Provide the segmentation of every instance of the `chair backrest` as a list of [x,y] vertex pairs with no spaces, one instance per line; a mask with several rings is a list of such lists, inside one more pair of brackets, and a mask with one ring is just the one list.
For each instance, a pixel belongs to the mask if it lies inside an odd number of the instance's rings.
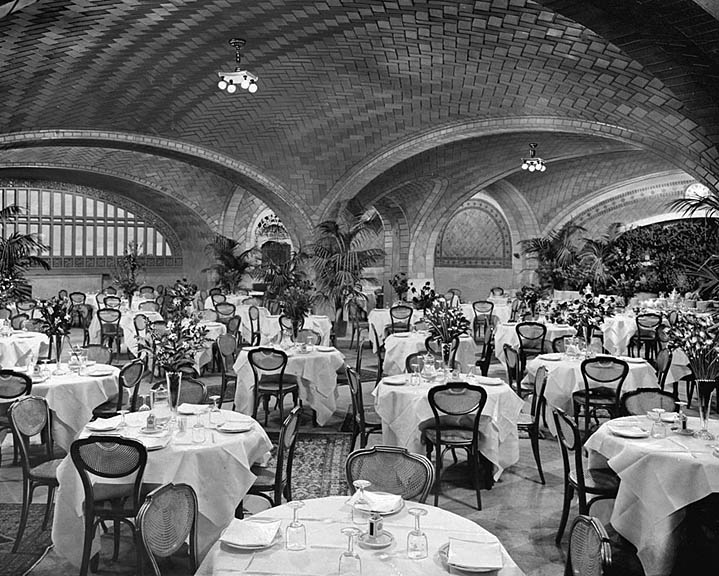
[[569,476],[573,474],[579,489],[577,490],[580,503],[582,509],[586,509],[586,495],[582,455],[582,442],[579,430],[573,419],[562,410],[558,408],[553,408],[552,412],[562,457],[564,469],[565,481],[568,481]]
[[97,315],[99,322],[100,320],[101,329],[107,325],[114,325],[119,326],[121,315],[120,309],[112,308],[102,308],[97,311]]
[[359,372],[349,367],[345,367],[350,392],[354,419],[358,426],[361,433],[364,433],[365,429],[365,418],[364,403],[361,379],[359,375]]
[[37,306],[37,303],[33,300],[26,300],[24,301],[20,301],[16,303],[16,307],[18,311],[31,313]]
[[565,336],[561,336],[553,339],[552,342],[552,348],[553,352],[558,353],[564,353],[566,350],[565,340]]
[[668,412],[676,411],[676,399],[672,393],[655,388],[639,388],[622,394],[620,401],[620,415],[639,415],[644,416],[649,411],[655,408],[661,408]]
[[29,315],[25,313],[18,313],[11,317],[10,320],[12,328],[16,330],[21,330],[25,321],[29,320]]
[[596,518],[584,515],[579,515],[573,521],[570,531],[565,572],[565,576],[604,576],[612,565],[611,546],[607,533],[600,521]]
[[[487,392],[483,387],[462,382],[450,382],[445,384],[436,386],[430,389],[428,395],[428,400],[434,416],[434,427],[436,431],[438,450],[441,443],[441,431],[443,424],[447,419],[442,416],[459,417],[474,413],[472,420],[473,444],[477,445],[479,434],[479,425],[481,414],[487,399]],[[458,419],[458,423],[462,420]]]
[[314,345],[321,345],[322,336],[319,332],[309,329],[300,329],[297,334],[296,341],[300,343],[310,343]]
[[493,296],[503,296],[505,292],[503,288],[501,287],[493,287],[490,291],[490,295]]
[[210,296],[213,306],[217,306],[217,304],[226,302],[226,297],[224,294],[220,293],[215,293]]
[[588,400],[591,394],[590,389],[598,387],[609,387],[616,389],[616,407],[619,407],[619,400],[621,396],[621,389],[629,370],[628,365],[625,361],[612,357],[597,357],[584,360],[581,365],[581,371],[585,387],[585,396]]
[[115,295],[106,295],[103,299],[103,304],[105,308],[116,308],[114,309],[120,308],[122,302],[121,298]]
[[18,372],[8,369],[0,369],[0,407],[17,398],[30,394],[32,386],[32,380],[30,376],[25,373]]
[[255,305],[251,305],[248,310],[248,316],[250,323],[251,340],[251,344],[256,345],[260,345],[261,331],[261,325],[259,308]]
[[140,358],[136,358],[123,366],[120,371],[119,378],[121,389],[118,395],[118,411],[123,408],[124,395],[122,392],[123,389],[131,390],[129,398],[129,410],[133,412],[137,411],[137,403],[141,380],[144,375],[145,369],[144,361]]
[[[429,335],[425,340],[425,349],[437,359],[445,361],[444,352],[442,349],[443,344],[433,337]],[[457,352],[459,345],[459,338],[455,337],[450,343],[450,347],[448,361],[448,365],[453,368],[455,367],[455,361]]]
[[516,333],[519,339],[520,351],[520,357],[526,357],[526,354],[540,354],[544,352],[544,348],[547,331],[546,325],[538,322],[521,322],[515,327]]
[[77,292],[72,292],[68,295],[71,301],[74,305],[82,304],[85,304],[86,300],[86,294],[82,292],[76,291]]
[[65,289],[60,289],[58,292],[58,298],[60,299],[64,299],[68,298],[68,291]]
[[76,304],[75,308],[79,314],[79,318],[80,326],[85,330],[89,329],[92,321],[93,310],[92,307],[84,303]]
[[139,288],[138,294],[139,292],[139,295],[154,298],[155,296],[155,290],[153,286],[148,285],[144,285]]
[[6,320],[10,319],[12,315],[12,311],[9,308],[5,307],[0,307],[0,319]]
[[133,319],[133,322],[137,336],[143,336],[146,332],[148,324],[148,318],[143,314],[136,314]]
[[159,312],[160,306],[156,301],[152,300],[145,300],[147,301],[140,302],[138,306],[138,310],[143,311],[150,311]]
[[230,317],[226,324],[227,334],[234,336],[236,338],[239,332],[241,324],[241,320],[240,316],[234,315]]
[[117,290],[116,288],[112,286],[107,286],[109,287],[104,288],[102,292],[103,294],[108,295],[115,295],[117,294]]
[[275,471],[274,494],[274,502],[280,503],[285,485],[291,485],[292,469],[296,442],[299,426],[299,417],[301,406],[295,406],[286,417],[281,427],[279,436]]
[[161,574],[156,558],[165,558],[175,554],[189,538],[190,570],[194,573],[196,566],[197,517],[198,507],[197,496],[194,489],[188,484],[174,484],[170,483],[153,490],[147,496],[137,515],[136,521],[142,543],[152,565],[155,576],[160,576]]
[[487,316],[487,317],[491,318],[493,312],[494,304],[493,302],[485,300],[479,300],[472,303],[475,318]]
[[425,358],[426,352],[416,352],[408,355],[405,360],[405,368],[406,372],[411,373],[413,372],[413,364],[416,364],[418,371],[420,372],[424,369]]
[[222,291],[221,288],[217,287],[213,287],[209,289],[208,293],[210,297],[214,296],[215,295],[222,295]]
[[112,362],[113,352],[109,347],[99,344],[90,344],[82,348],[85,352],[87,360],[94,361],[97,363],[110,365]]
[[156,294],[159,296],[159,295],[163,295],[165,293],[165,289],[164,285],[160,284],[158,284],[155,289]]
[[183,376],[180,391],[178,402],[178,405],[183,403],[198,404],[205,404],[207,401],[207,389],[204,383],[192,377],[187,377]]
[[546,399],[545,394],[547,382],[547,371],[546,367],[542,365],[537,370],[535,377],[535,392],[532,396],[531,406],[530,410],[533,417],[533,421],[536,426],[539,426],[540,420],[543,416],[544,411],[543,409],[546,403]]
[[218,316],[218,320],[222,322],[228,322],[231,317],[235,315],[236,311],[236,308],[234,304],[227,302],[219,302],[214,305],[216,312]]
[[654,339],[656,336],[656,330],[661,325],[662,319],[661,314],[646,312],[648,313],[642,313],[636,316],[635,320],[637,328],[637,335],[643,339]]
[[521,381],[523,378],[523,372],[520,360],[520,356],[518,351],[508,343],[505,343],[503,349],[506,361],[506,365],[509,387],[515,386],[515,391],[519,394],[521,387]]
[[255,379],[255,384],[257,384],[262,373],[279,373],[282,380],[288,359],[284,351],[277,349],[264,347],[260,347],[249,351],[248,356],[248,360],[253,371]]
[[32,319],[25,320],[22,324],[22,329],[32,332],[41,332],[45,323],[41,320],[36,318],[35,319],[31,318]]
[[29,474],[32,466],[38,462],[32,462],[29,450],[30,438],[39,435],[44,445],[44,460],[50,460],[53,456],[53,448],[52,429],[50,425],[50,413],[46,398],[28,395],[17,400],[11,405],[8,414],[11,428],[19,449],[24,475]]
[[73,463],[81,479],[85,497],[85,515],[94,515],[94,495],[92,475],[102,478],[113,479],[128,478],[135,474],[134,482],[127,495],[131,500],[132,509],[137,509],[140,501],[140,490],[147,459],[147,451],[143,444],[136,440],[118,436],[110,436],[94,435],[76,440],[70,445],[70,455]]
[[261,304],[260,300],[258,298],[252,297],[249,297],[242,299],[241,303],[244,305],[256,306],[260,306]]
[[355,323],[361,322],[367,320],[367,314],[366,310],[355,301],[349,301],[347,305],[348,319],[349,317],[350,322]]
[[657,379],[659,387],[663,390],[666,383],[667,378],[673,359],[673,352],[668,348],[662,348],[657,354],[655,359]]
[[414,500],[424,503],[434,483],[434,469],[431,462],[424,456],[417,454],[411,453],[405,448],[394,446],[380,446],[355,450],[348,455],[345,466],[347,480],[350,492],[354,493],[354,481],[359,479],[371,482],[371,490],[385,492],[402,496],[403,500]]
[[400,304],[390,308],[390,315],[392,331],[395,332],[409,332],[411,319],[414,310],[412,307]]

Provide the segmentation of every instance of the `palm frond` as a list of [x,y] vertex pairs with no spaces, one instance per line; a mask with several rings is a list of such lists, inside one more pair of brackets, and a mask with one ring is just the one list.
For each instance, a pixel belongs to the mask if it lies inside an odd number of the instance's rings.
[[682,198],[674,200],[668,204],[670,209],[682,212],[688,216],[693,216],[702,211],[706,217],[716,217],[719,213],[719,193],[711,189],[710,195],[698,198]]

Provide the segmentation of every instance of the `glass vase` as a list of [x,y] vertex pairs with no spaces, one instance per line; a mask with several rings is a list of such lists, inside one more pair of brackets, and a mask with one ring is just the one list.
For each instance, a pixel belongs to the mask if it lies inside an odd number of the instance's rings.
[[182,372],[174,372],[168,371],[165,373],[167,389],[169,394],[170,408],[173,416],[176,415],[178,405],[180,400],[182,379]]
[[708,426],[709,415],[711,408],[711,402],[716,386],[716,381],[711,379],[696,379],[696,387],[699,400],[700,430],[694,433],[694,437],[704,440],[711,441],[715,440],[715,436],[707,430]]

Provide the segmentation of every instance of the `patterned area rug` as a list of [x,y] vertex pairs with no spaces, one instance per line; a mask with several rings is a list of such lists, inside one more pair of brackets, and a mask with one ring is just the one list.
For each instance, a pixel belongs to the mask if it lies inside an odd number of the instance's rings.
[[[0,504],[0,574],[7,576],[22,576],[41,557],[51,543],[50,529],[42,531],[42,522],[45,508],[44,504],[32,504],[27,524],[20,549],[15,555],[11,552],[15,539],[20,518],[21,504]],[[44,498],[44,490],[38,490],[38,498]]]
[[[343,433],[299,433],[297,441],[293,466],[293,498],[302,499],[347,494],[344,463],[350,451],[351,436]],[[135,574],[134,556],[135,552],[129,531],[123,528],[120,557],[116,563],[110,563],[112,552],[112,534],[105,535],[101,538],[102,552],[98,575],[129,576]],[[33,576],[54,576],[77,573],[78,569],[68,564],[51,550],[29,574]],[[50,543],[50,530],[41,534],[43,544],[32,547],[40,551],[25,566],[23,570],[7,567],[2,563],[10,554],[0,556],[0,576],[20,576],[39,558]],[[28,531],[27,541],[24,537],[24,547],[31,545],[31,540],[39,538],[33,531],[33,538]],[[163,574],[180,573],[170,566],[163,570]],[[8,532],[14,537],[15,523]],[[8,553],[12,545],[12,540],[7,546]],[[39,529],[42,517],[36,522]],[[0,548],[4,551],[4,544]]]

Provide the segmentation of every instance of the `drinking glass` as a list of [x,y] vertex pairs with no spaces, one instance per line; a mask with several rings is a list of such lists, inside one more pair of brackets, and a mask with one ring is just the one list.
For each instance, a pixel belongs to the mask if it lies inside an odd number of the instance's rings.
[[286,549],[292,551],[300,551],[306,549],[306,533],[305,526],[297,519],[298,510],[304,506],[304,502],[294,500],[287,503],[287,505],[293,509],[293,518],[291,523],[287,526],[285,534],[286,545]]
[[407,512],[415,518],[415,528],[409,532],[407,538],[407,554],[408,558],[417,560],[426,558],[428,555],[428,544],[426,534],[420,529],[420,518],[428,513],[426,510],[421,508],[409,508]]
[[123,428],[127,427],[126,418],[125,418],[129,411],[128,409],[120,409],[118,411],[121,416],[121,421],[119,425],[118,424],[118,428]]
[[369,521],[369,503],[366,498],[365,491],[371,484],[371,482],[366,480],[355,480],[352,485],[357,489],[358,495],[352,508],[352,520],[354,524],[361,525],[367,525]]
[[650,434],[652,438],[665,438],[667,435],[667,428],[664,422],[661,417],[665,410],[660,408],[657,408],[653,410],[657,415],[657,419],[653,422]]
[[197,422],[193,425],[192,432],[192,441],[195,443],[204,443],[206,439],[206,434],[204,425],[201,422],[198,415]]
[[149,395],[144,395],[144,394],[140,396],[141,402],[140,406],[137,409],[138,412],[146,412],[151,410],[149,399]]
[[224,423],[225,419],[223,415],[219,406],[219,402],[222,396],[217,395],[213,395],[209,397],[212,402],[212,405],[209,411],[209,422],[210,426],[216,428],[220,426]]
[[341,530],[342,534],[346,535],[348,539],[348,545],[347,550],[340,555],[339,562],[339,576],[361,576],[362,572],[361,567],[361,561],[359,555],[354,552],[354,540],[360,533],[359,529],[352,527],[346,527]]

